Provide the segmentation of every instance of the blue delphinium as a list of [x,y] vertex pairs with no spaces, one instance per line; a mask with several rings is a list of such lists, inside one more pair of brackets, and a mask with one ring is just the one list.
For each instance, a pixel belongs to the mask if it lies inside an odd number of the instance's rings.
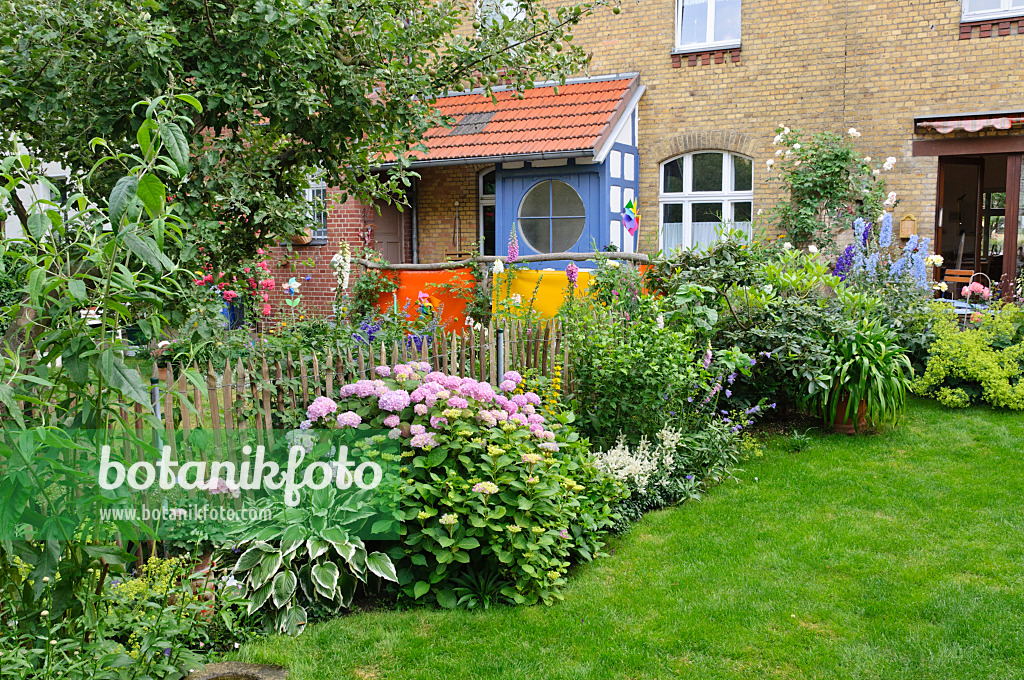
[[886,249],[890,247],[892,243],[893,229],[893,223],[892,214],[888,212],[885,212],[881,220],[879,239],[879,247],[882,249]]
[[849,244],[838,259],[832,274],[841,280],[845,281],[850,272],[853,267],[854,257],[854,244]]

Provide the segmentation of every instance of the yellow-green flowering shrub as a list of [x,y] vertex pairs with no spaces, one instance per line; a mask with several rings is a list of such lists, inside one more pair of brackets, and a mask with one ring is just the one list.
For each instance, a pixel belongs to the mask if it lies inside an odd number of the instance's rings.
[[1006,304],[983,314],[975,326],[961,331],[954,320],[945,319],[935,327],[936,338],[924,373],[914,381],[912,388],[916,393],[933,397],[948,407],[965,407],[980,400],[998,407],[1024,411],[1024,308]]

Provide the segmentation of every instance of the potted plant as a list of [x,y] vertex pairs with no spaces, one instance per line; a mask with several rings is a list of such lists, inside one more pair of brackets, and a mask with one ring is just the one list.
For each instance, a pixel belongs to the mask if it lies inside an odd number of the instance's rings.
[[845,333],[836,333],[827,340],[828,356],[823,367],[823,388],[812,387],[807,400],[810,407],[822,415],[826,424],[838,432],[852,434],[882,423],[895,423],[903,409],[913,370],[904,348],[897,343],[895,333],[881,325],[879,320],[862,319],[851,323]]

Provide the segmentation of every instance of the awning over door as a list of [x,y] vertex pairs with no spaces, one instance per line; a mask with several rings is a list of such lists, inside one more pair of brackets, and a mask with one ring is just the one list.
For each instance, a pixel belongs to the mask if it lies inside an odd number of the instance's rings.
[[941,134],[948,134],[958,130],[969,132],[978,132],[986,129],[1007,130],[1017,126],[1024,126],[1024,112],[1003,112],[997,113],[963,114],[947,116],[921,116],[915,118],[915,130],[920,133],[925,131],[932,130]]

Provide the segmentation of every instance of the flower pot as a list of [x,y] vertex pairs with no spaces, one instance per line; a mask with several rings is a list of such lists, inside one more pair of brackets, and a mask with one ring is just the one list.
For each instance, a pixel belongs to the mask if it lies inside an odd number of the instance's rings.
[[311,229],[307,229],[301,234],[291,235],[289,238],[292,243],[296,245],[305,245],[311,242],[313,237]]
[[838,401],[835,420],[832,426],[833,430],[837,433],[846,434],[850,435],[865,431],[867,427],[866,412],[866,402],[862,399],[857,407],[856,421],[847,417],[847,411],[849,403],[849,394],[845,392],[840,397]]
[[167,381],[168,369],[168,364],[157,364],[157,374],[158,380],[160,385],[164,385]]

